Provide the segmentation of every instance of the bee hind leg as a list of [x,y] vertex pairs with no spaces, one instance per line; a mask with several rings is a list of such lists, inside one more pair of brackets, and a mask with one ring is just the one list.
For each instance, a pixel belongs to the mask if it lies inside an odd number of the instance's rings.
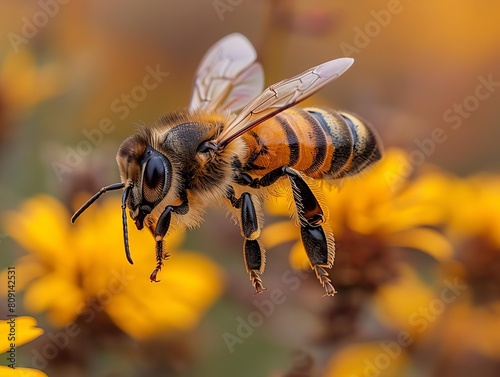
[[325,268],[331,268],[333,263],[334,248],[332,236],[330,243],[325,233],[322,226],[300,225],[301,239],[312,267],[315,272],[318,279],[322,285],[326,292],[325,296],[333,296],[336,292]]
[[265,290],[260,275],[264,272],[265,264],[265,250],[258,240],[260,233],[259,219],[254,204],[254,199],[249,192],[245,192],[238,198],[235,197],[233,189],[228,196],[234,208],[241,209],[238,218],[244,239],[243,251],[246,270],[249,273],[250,279],[257,293],[261,293]]
[[330,269],[333,265],[335,254],[335,247],[333,235],[330,228],[325,224],[326,220],[323,212],[319,203],[311,189],[303,179],[299,173],[290,168],[286,168],[287,174],[291,184],[293,196],[296,206],[300,227],[301,239],[312,267],[316,275],[326,292],[325,296],[333,296],[336,292],[325,268]]

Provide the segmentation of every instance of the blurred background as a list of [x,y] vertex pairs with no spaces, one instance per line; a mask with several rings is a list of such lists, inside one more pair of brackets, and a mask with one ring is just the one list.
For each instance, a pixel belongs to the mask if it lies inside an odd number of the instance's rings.
[[[3,269],[0,291],[7,304],[9,271],[16,271],[16,314],[33,317],[44,333],[18,349],[16,364],[54,376],[425,376],[500,375],[500,221],[498,141],[500,137],[500,30],[497,25],[500,4],[484,0],[474,2],[389,0],[360,2],[284,0],[100,1],[42,0],[4,3],[0,17],[0,265]],[[370,121],[379,132],[386,150],[385,160],[360,178],[325,192],[337,245],[337,260],[330,277],[339,294],[327,298],[304,260],[297,231],[287,219],[286,203],[274,200],[266,206],[266,231],[262,236],[269,248],[264,284],[268,289],[262,296],[254,294],[243,264],[240,233],[220,208],[209,209],[202,227],[168,241],[173,254],[163,270],[160,284],[149,284],[154,242],[148,233],[131,230],[135,266],[128,266],[122,250],[119,193],[110,193],[76,225],[69,225],[69,216],[90,194],[120,179],[114,158],[119,144],[138,127],[189,104],[193,76],[203,54],[215,42],[232,31],[244,34],[255,45],[268,85],[335,57],[352,56],[357,62],[344,76],[306,101],[306,105],[324,105],[351,111]],[[1,305],[0,315],[7,319],[8,305]]]

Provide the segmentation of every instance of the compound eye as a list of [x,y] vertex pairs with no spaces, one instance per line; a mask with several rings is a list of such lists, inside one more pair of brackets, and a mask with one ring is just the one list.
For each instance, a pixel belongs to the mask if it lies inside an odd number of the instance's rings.
[[163,190],[164,186],[166,173],[164,164],[160,157],[155,156],[149,159],[144,170],[143,185],[143,191],[144,197],[148,202],[153,203],[157,201]]

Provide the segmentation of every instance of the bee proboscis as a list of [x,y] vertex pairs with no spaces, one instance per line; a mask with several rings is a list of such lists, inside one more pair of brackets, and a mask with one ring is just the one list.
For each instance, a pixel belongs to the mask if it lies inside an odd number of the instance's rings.
[[189,108],[163,116],[151,127],[142,127],[122,143],[116,156],[122,182],[104,187],[87,201],[72,217],[72,222],[104,193],[111,190],[124,189],[122,197],[122,216],[125,252],[129,262],[133,263],[128,245],[127,211],[138,229],[149,228],[155,239],[156,267],[149,278],[154,282],[168,255],[162,240],[174,228],[195,227],[201,223],[205,209],[209,204],[220,203],[227,206],[238,223],[244,240],[243,251],[245,266],[256,292],[261,293],[265,289],[260,276],[265,268],[265,250],[259,239],[263,224],[260,201],[266,194],[277,194],[276,186],[288,187],[293,215],[300,229],[301,239],[313,270],[328,295],[336,293],[326,270],[333,266],[335,251],[333,234],[327,223],[329,213],[313,180],[331,181],[354,175],[381,158],[381,147],[375,132],[369,124],[351,113],[324,108],[299,108],[294,106],[343,74],[354,63],[352,58],[339,58],[314,67],[300,74],[272,85],[263,91],[263,72],[251,43],[242,34],[230,34],[209,49],[197,70]]

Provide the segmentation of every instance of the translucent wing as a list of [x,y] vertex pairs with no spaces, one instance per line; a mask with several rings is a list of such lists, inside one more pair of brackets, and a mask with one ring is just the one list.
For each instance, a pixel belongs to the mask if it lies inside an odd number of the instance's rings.
[[310,96],[328,83],[337,78],[347,70],[351,66],[354,61],[352,58],[339,58],[314,67],[296,76],[282,81],[270,86],[248,104],[218,137],[214,142],[219,148],[223,148],[230,142],[241,135],[265,120],[294,105]]
[[256,51],[246,37],[240,34],[235,33],[227,36],[220,40],[207,51],[200,64],[195,77],[190,105],[190,109],[204,109],[209,110],[219,106],[230,111],[236,111],[240,109],[263,90],[263,74],[262,67],[256,61]]

